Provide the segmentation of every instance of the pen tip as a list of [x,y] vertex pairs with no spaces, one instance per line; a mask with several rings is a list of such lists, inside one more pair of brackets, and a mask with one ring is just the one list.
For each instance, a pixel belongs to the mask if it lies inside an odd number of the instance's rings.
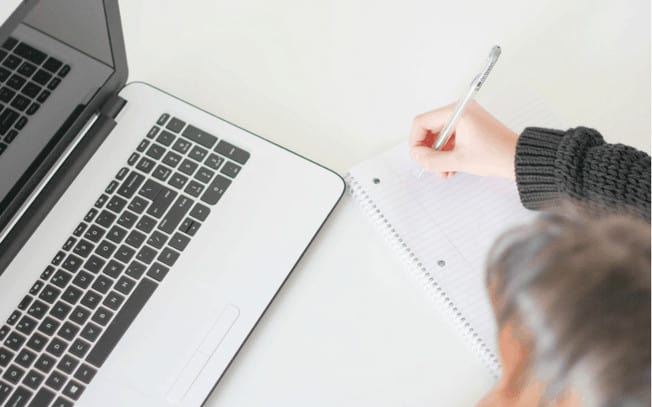
[[500,46],[498,45],[494,45],[496,46],[493,46],[490,53],[490,57],[498,57],[501,53],[502,51]]

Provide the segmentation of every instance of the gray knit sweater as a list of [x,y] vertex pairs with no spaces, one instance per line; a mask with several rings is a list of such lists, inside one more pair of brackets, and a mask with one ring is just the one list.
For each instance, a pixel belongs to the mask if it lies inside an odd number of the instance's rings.
[[584,204],[591,208],[623,211],[643,218],[650,222],[650,176],[651,160],[648,154],[622,144],[607,144],[596,130],[580,127],[563,131],[531,127],[525,129],[518,140],[515,163],[516,179],[521,200],[525,207],[531,209],[553,208],[563,200],[567,199]]

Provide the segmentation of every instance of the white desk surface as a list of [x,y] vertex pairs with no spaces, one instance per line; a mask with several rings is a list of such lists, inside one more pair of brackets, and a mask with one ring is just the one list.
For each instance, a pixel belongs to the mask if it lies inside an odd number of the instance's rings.
[[[405,139],[413,115],[453,101],[465,87],[493,44],[501,44],[504,52],[481,94],[496,100],[508,83],[521,85],[545,101],[566,126],[585,125],[599,129],[609,141],[626,143],[650,151],[650,4],[648,0],[622,2],[586,0],[523,1],[517,0],[436,2],[423,0],[222,1],[120,0],[131,79],[148,82],[343,173],[353,165]],[[336,406],[471,406],[493,383],[490,375],[422,295],[350,199],[346,196],[260,323],[207,404],[211,406]]]

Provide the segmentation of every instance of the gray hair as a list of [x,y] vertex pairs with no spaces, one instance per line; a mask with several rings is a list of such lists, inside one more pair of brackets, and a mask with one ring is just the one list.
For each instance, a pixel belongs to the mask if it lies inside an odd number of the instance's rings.
[[613,215],[592,219],[575,214],[571,215],[553,214],[544,215],[532,224],[510,231],[497,241],[489,257],[487,279],[499,326],[513,320],[531,339],[528,363],[529,373],[546,384],[546,399],[557,398],[570,389],[579,394],[585,407],[650,406],[650,354],[651,344],[650,307],[650,229],[648,224],[626,217]]

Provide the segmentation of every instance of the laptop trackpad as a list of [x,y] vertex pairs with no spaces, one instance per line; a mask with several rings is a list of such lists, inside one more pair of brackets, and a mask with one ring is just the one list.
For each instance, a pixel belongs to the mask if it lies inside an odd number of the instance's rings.
[[216,319],[212,327],[193,356],[188,362],[167,394],[168,401],[175,403],[179,403],[184,397],[212,355],[219,346],[239,315],[239,310],[236,306],[229,304]]

